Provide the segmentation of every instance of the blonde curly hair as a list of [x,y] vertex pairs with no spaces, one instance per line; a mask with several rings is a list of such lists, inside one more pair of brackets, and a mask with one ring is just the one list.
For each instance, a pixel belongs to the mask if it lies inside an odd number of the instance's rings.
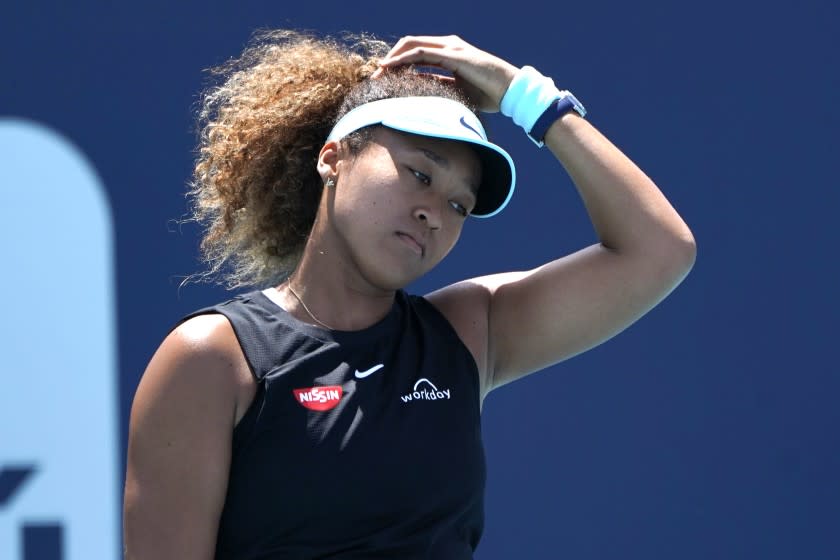
[[[203,93],[198,114],[199,138],[195,167],[189,193],[192,219],[205,226],[200,248],[208,270],[194,278],[221,281],[230,288],[273,285],[282,281],[297,265],[314,221],[323,185],[316,168],[318,154],[333,124],[351,109],[368,102],[391,97],[434,95],[455,99],[471,107],[466,95],[453,86],[416,69],[405,68],[373,80],[369,79],[390,45],[369,35],[347,35],[339,39],[290,30],[259,31],[239,57],[210,71],[221,81]],[[358,154],[371,141],[371,128],[353,134],[341,143],[352,154]]]

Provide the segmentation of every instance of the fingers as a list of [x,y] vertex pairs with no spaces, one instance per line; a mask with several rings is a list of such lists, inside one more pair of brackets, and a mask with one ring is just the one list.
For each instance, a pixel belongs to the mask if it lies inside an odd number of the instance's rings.
[[414,65],[440,68],[450,73],[464,86],[474,94],[476,104],[484,111],[497,111],[499,103],[516,70],[513,66],[501,59],[477,48],[455,35],[448,36],[408,36],[401,38],[379,63],[379,68],[372,73],[372,78],[378,78],[388,69],[406,65]]
[[438,47],[427,46],[423,46],[404,51],[396,54],[390,53],[384,58],[379,61],[379,67],[374,72],[371,77],[376,78],[382,75],[382,73],[388,69],[411,64],[442,68],[448,71],[452,72],[458,67],[458,62]]
[[420,47],[441,48],[457,44],[467,44],[461,39],[453,34],[449,36],[406,36],[400,39],[389,52],[386,59],[399,54],[405,51]]
[[439,67],[453,72],[459,65],[459,61],[453,58],[452,54],[438,49],[434,50],[428,47],[417,47],[380,61],[380,67],[391,68],[403,65],[414,64],[418,64]]
[[463,53],[466,43],[456,35],[442,37],[426,36],[408,36],[401,38],[383,59],[379,61],[381,67],[393,67],[405,64],[416,64],[420,63],[438,66],[451,70],[452,65],[447,63],[451,58],[456,58],[459,52]]

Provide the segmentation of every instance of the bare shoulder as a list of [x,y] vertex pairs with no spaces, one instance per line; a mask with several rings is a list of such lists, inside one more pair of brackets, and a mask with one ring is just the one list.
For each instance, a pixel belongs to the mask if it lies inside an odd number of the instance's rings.
[[168,351],[185,352],[195,358],[226,357],[234,357],[237,343],[232,326],[226,317],[217,313],[210,313],[193,317],[185,321],[172,330],[164,340],[159,351],[168,352]]
[[475,360],[479,371],[482,400],[486,392],[486,385],[488,361],[488,325],[490,293],[485,286],[475,280],[465,280],[441,288],[425,296],[427,300],[439,310],[450,323],[465,345],[469,349]]
[[169,333],[156,352],[143,376],[138,393],[145,388],[153,392],[157,388],[175,392],[174,397],[180,397],[177,393],[181,389],[193,397],[211,398],[214,393],[228,400],[227,406],[233,406],[233,420],[238,421],[253,396],[255,384],[232,327],[227,318],[219,314],[207,314],[194,317],[184,322]]
[[210,558],[213,554],[219,517],[224,503],[231,455],[231,440],[234,427],[253,395],[255,386],[230,323],[222,315],[203,315],[188,320],[169,333],[152,358],[139,384],[131,410],[124,504],[124,529],[126,558]]

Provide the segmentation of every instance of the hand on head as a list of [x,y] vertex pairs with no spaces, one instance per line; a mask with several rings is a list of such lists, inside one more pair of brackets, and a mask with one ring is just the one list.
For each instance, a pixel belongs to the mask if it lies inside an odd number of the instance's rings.
[[451,73],[453,77],[440,76],[444,80],[453,80],[465,91],[480,110],[486,112],[497,112],[502,98],[518,68],[503,60],[477,48],[454,35],[449,36],[407,36],[400,39],[384,58],[380,60],[380,68],[375,71],[371,77],[376,78],[389,69],[408,64],[441,68]]

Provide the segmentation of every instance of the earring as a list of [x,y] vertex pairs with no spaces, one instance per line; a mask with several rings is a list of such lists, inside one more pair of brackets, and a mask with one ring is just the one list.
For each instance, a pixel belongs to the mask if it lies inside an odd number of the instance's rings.
[[334,177],[329,177],[326,182],[326,187],[330,188],[335,187],[336,183],[336,181]]

